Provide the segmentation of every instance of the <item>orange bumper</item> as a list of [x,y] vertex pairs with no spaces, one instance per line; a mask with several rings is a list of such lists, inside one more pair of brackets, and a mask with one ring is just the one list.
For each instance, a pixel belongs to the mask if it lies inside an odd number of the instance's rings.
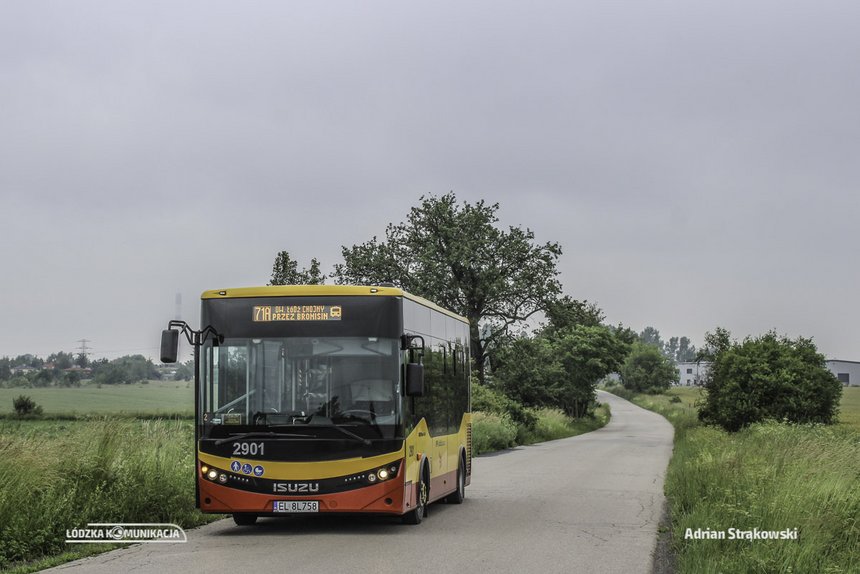
[[407,498],[411,499],[415,497],[405,489],[402,479],[395,478],[388,481],[344,492],[328,494],[318,494],[303,496],[289,496],[249,492],[227,487],[204,479],[199,479],[201,512],[226,513],[242,512],[262,514],[273,514],[273,503],[277,500],[319,500],[319,513],[380,513],[400,515],[406,511]]

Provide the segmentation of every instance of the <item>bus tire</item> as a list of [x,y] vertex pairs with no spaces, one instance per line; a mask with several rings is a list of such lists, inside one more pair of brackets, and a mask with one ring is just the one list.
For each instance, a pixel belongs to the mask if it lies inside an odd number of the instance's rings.
[[417,488],[416,504],[415,508],[403,515],[402,519],[404,524],[416,525],[421,523],[423,518],[427,515],[427,506],[429,498],[429,480],[427,480],[426,472],[423,468],[422,470]]
[[237,526],[250,526],[255,524],[257,520],[258,516],[256,514],[240,513],[234,513],[232,516],[234,521]]
[[456,490],[445,498],[445,502],[451,504],[461,504],[465,498],[465,464],[461,455],[457,471],[457,486]]

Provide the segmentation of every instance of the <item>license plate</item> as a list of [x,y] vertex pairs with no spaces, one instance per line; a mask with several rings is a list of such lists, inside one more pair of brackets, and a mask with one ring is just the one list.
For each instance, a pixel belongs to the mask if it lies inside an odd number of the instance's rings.
[[273,502],[273,512],[280,513],[314,513],[319,512],[319,501],[291,501],[279,500]]

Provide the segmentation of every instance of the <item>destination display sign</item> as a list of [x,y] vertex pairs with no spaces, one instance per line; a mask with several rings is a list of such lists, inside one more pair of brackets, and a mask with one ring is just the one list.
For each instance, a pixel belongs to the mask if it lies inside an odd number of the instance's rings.
[[342,317],[342,306],[338,305],[272,305],[268,306],[253,306],[253,322],[292,321],[339,321]]

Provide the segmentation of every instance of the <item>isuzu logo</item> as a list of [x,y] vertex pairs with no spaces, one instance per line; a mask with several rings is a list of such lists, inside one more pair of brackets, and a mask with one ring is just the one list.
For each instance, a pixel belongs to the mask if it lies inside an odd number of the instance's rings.
[[296,482],[294,483],[274,483],[273,488],[273,492],[278,493],[298,494],[301,493],[314,493],[319,492],[319,483],[306,483]]

